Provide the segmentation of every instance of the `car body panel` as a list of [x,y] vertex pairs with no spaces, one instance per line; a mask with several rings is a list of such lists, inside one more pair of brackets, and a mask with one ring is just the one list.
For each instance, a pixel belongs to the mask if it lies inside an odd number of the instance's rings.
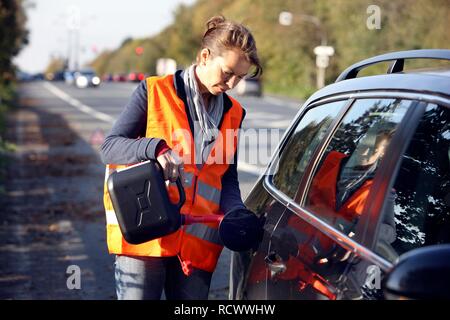
[[313,94],[307,101],[305,105],[325,98],[343,94],[354,93],[378,91],[396,92],[397,93],[405,92],[437,95],[450,96],[449,76],[422,73],[412,73],[410,74],[401,74],[379,75],[346,80],[331,84]]

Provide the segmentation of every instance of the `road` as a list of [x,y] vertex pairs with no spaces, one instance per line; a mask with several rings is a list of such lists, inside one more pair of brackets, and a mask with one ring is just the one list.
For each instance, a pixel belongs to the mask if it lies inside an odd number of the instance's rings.
[[[6,190],[1,203],[3,210],[0,228],[0,257],[2,261],[0,268],[0,299],[114,299],[113,257],[107,254],[102,199],[104,167],[99,158],[99,147],[103,138],[119,115],[137,85],[133,83],[104,83],[98,88],[79,89],[60,82],[34,82],[22,84],[20,88],[20,108],[10,115],[8,121],[7,139],[17,145],[16,150],[9,156],[12,160],[8,169]],[[248,113],[243,124],[238,164],[239,178],[243,199],[247,196],[284,131],[298,111],[299,103],[272,97],[237,97]],[[229,258],[231,252],[224,250],[212,280],[210,299],[227,299]],[[70,274],[67,268],[72,265],[79,267],[81,274],[81,289],[69,290],[67,285]]]

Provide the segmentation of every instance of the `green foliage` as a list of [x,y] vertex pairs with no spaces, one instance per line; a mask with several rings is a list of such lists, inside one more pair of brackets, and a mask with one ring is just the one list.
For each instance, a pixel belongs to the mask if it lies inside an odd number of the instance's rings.
[[5,129],[6,113],[11,106],[16,96],[15,93],[15,84],[12,82],[8,82],[10,83],[0,85],[0,141],[0,197],[3,192],[3,182],[5,178],[6,174],[6,165],[7,159],[5,156],[6,153],[14,150],[14,146],[3,139],[4,131]]
[[28,42],[27,38],[28,34],[25,28],[26,18],[23,6],[24,1],[20,0],[0,0],[0,100],[5,104],[12,102],[13,94],[12,90],[13,88],[13,82],[15,78],[15,68],[12,62],[12,58],[19,53],[20,49]]
[[20,0],[0,0],[0,194],[4,191],[1,182],[4,178],[5,172],[5,162],[4,153],[11,150],[12,146],[3,140],[2,136],[4,130],[5,114],[11,106],[16,98],[15,75],[15,68],[12,62],[12,58],[19,53],[20,49],[27,43],[27,32],[25,27],[26,19],[23,6],[24,1]]
[[[128,39],[115,51],[101,54],[92,64],[99,73],[139,71],[154,74],[156,59],[161,57],[174,58],[180,67],[185,67],[194,62],[199,49],[206,22],[213,15],[222,14],[229,19],[244,23],[254,33],[264,70],[263,81],[266,92],[305,98],[314,91],[316,83],[316,72],[314,47],[321,44],[319,29],[313,24],[301,18],[301,14],[318,17],[327,34],[328,44],[335,48],[335,54],[331,59],[326,74],[327,83],[333,82],[340,73],[351,64],[366,58],[391,51],[427,48],[446,48],[450,42],[449,24],[448,19],[450,15],[450,0],[376,0],[334,0],[219,0],[213,1],[199,0],[191,6],[180,5],[174,13],[174,23],[155,36],[149,38],[136,40]],[[371,13],[367,12],[368,5],[378,5],[381,12],[381,29],[369,30],[366,23]],[[277,22],[280,11],[289,11],[294,13],[293,25],[283,26]],[[366,71],[367,75],[386,71],[385,66],[377,66]],[[138,44],[145,48],[143,55],[137,56],[133,50]]]

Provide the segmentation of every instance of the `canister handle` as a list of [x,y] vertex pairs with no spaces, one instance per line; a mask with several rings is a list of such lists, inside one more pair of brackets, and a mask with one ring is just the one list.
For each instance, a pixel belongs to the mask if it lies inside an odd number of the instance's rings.
[[181,210],[181,208],[184,204],[186,199],[185,193],[181,180],[180,176],[179,176],[176,181],[177,188],[179,193],[179,200],[177,204],[176,205],[178,210]]

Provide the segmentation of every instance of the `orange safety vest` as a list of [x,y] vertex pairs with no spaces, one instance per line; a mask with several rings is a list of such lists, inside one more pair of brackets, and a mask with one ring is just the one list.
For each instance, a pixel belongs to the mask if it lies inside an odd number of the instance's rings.
[[366,180],[342,205],[336,212],[336,204],[337,182],[342,160],[347,157],[345,154],[335,151],[331,151],[327,156],[316,176],[314,178],[309,196],[310,200],[309,206],[316,212],[320,213],[320,215],[331,219],[332,224],[338,223],[343,219],[349,222],[357,218],[361,215],[365,205],[367,197],[373,183],[372,179]]
[[[182,214],[200,215],[215,214],[223,214],[220,209],[221,187],[222,177],[234,159],[237,148],[237,134],[243,120],[244,110],[236,100],[228,96],[232,106],[227,110],[225,108],[218,136],[206,162],[200,167],[196,166],[194,141],[186,107],[183,101],[177,94],[174,84],[174,74],[162,77],[150,77],[146,79],[148,103],[146,137],[164,139],[169,147],[180,155],[184,161],[185,178],[188,182],[185,187],[186,199],[185,203],[180,210]],[[124,165],[108,164],[106,168],[104,195],[104,203],[107,219],[107,241],[109,253],[137,256],[148,256],[157,257],[178,255],[182,261],[191,261],[193,267],[210,272],[214,270],[223,247],[218,231],[218,223],[199,223],[183,227],[174,233],[139,245],[133,245],[126,242],[121,233],[106,186],[107,177],[116,170],[130,165]],[[168,188],[170,200],[174,203],[178,201],[178,192],[175,184],[170,183]]]

